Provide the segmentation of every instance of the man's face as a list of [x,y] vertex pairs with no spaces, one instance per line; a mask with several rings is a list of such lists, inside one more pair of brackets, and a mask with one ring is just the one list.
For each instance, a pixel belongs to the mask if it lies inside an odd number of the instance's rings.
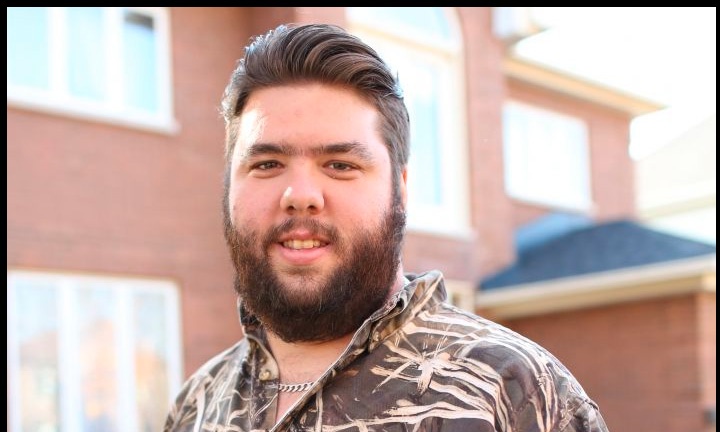
[[247,308],[274,333],[286,341],[319,341],[337,338],[353,331],[383,303],[400,278],[399,257],[404,226],[405,176],[401,175],[396,188],[393,184],[389,153],[380,136],[376,109],[353,92],[344,88],[315,84],[264,88],[252,94],[241,116],[239,133],[230,167],[225,226],[225,233],[236,270],[236,288]]

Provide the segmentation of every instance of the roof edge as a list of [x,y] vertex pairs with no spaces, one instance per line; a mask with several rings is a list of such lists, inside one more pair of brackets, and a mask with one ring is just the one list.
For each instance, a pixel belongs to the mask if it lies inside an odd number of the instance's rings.
[[636,300],[658,298],[697,292],[716,292],[716,253],[691,258],[609,271],[518,285],[513,287],[477,292],[475,298],[476,307],[482,314],[491,318],[515,318],[604,305],[630,302]]
[[568,72],[564,72],[532,61],[516,57],[506,56],[503,61],[502,68],[507,77],[531,84],[551,89],[569,96],[597,103],[626,113],[634,117],[660,110],[667,107],[664,104],[624,92],[624,91],[600,84],[575,76]]

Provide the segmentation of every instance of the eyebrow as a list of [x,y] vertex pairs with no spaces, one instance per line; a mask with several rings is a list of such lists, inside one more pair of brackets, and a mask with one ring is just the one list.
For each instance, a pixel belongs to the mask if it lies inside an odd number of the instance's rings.
[[313,156],[343,154],[348,154],[356,156],[366,162],[372,162],[376,159],[367,148],[368,147],[358,142],[345,142],[325,144],[312,147],[307,151],[298,148],[288,144],[266,143],[256,143],[247,148],[242,158],[246,160],[263,155],[272,155],[299,156],[305,153],[308,153]]

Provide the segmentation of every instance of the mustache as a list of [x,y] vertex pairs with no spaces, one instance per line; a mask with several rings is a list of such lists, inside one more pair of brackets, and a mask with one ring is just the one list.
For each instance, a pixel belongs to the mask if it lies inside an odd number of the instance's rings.
[[264,239],[263,244],[266,248],[275,243],[279,242],[281,236],[293,230],[301,228],[308,231],[312,235],[322,237],[335,244],[339,242],[340,236],[337,228],[329,224],[323,223],[315,219],[309,218],[304,218],[292,217],[285,220],[281,223],[269,229]]

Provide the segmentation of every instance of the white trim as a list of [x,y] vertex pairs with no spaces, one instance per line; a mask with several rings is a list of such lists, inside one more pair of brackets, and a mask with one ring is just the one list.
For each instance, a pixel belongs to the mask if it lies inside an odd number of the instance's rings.
[[16,108],[63,116],[86,121],[97,121],[108,124],[170,135],[177,135],[180,130],[179,124],[175,119],[155,116],[150,113],[139,113],[119,112],[94,104],[79,102],[64,102],[47,94],[39,95],[32,90],[12,88],[8,87],[7,92],[7,107]]
[[636,181],[637,189],[643,191],[637,195],[636,206],[641,213],[652,216],[673,213],[679,210],[707,207],[715,207],[716,201],[716,179],[704,180],[686,184],[674,184],[656,188],[651,188],[646,186],[645,182],[640,181]]
[[59,297],[58,330],[58,354],[59,410],[61,430],[75,431],[82,430],[80,422],[82,401],[80,389],[81,383],[81,376],[78,357],[78,333],[76,305],[76,290],[71,280],[67,278],[63,278],[56,281]]
[[158,87],[159,112],[168,114],[166,122],[170,128],[170,133],[177,133],[179,130],[179,125],[173,116],[174,99],[173,88],[172,47],[172,39],[169,12],[166,7],[158,8],[136,7],[132,10],[137,10],[144,11],[149,9],[157,10],[155,17],[156,18],[157,38],[159,53],[157,76]]
[[124,54],[123,47],[123,27],[124,23],[123,8],[117,7],[107,7],[103,17],[104,25],[108,36],[107,47],[104,53],[104,60],[106,67],[105,71],[107,78],[104,82],[104,92],[111,107],[119,107],[123,106],[123,96],[124,90],[127,84],[123,73],[122,62]]
[[[570,277],[517,285],[510,287],[479,291],[475,298],[477,309],[486,311],[494,317],[509,318],[594,306],[701,291],[715,292],[716,254],[711,254],[692,258]],[[689,283],[677,283],[685,280],[694,282]]]
[[165,294],[169,300],[166,304],[166,325],[165,334],[168,335],[167,344],[167,349],[169,354],[178,353],[176,356],[168,355],[166,367],[168,371],[168,405],[174,401],[176,395],[180,392],[184,379],[184,350],[182,342],[183,329],[181,315],[181,306],[179,296],[179,287],[169,284],[164,288]]
[[119,282],[112,287],[115,299],[114,321],[116,325],[115,330],[115,335],[117,347],[116,353],[118,366],[115,375],[118,398],[117,402],[118,408],[118,430],[124,430],[133,431],[138,430],[136,402],[135,381],[136,380],[134,327],[135,317],[133,313],[132,297],[137,290],[131,285]]
[[[56,92],[64,95],[68,93],[68,88],[67,45],[67,19],[66,8],[62,7],[48,7],[48,44],[49,66],[53,73],[49,73],[48,79],[49,89],[43,94],[52,94]],[[7,94],[9,100],[12,97],[17,87],[8,83],[7,88]]]
[[664,109],[666,106],[657,102],[621,91],[587,79],[527,59],[522,59],[510,53],[503,60],[503,71],[506,77],[512,79],[562,94],[575,99],[590,101],[630,115],[634,117]]

